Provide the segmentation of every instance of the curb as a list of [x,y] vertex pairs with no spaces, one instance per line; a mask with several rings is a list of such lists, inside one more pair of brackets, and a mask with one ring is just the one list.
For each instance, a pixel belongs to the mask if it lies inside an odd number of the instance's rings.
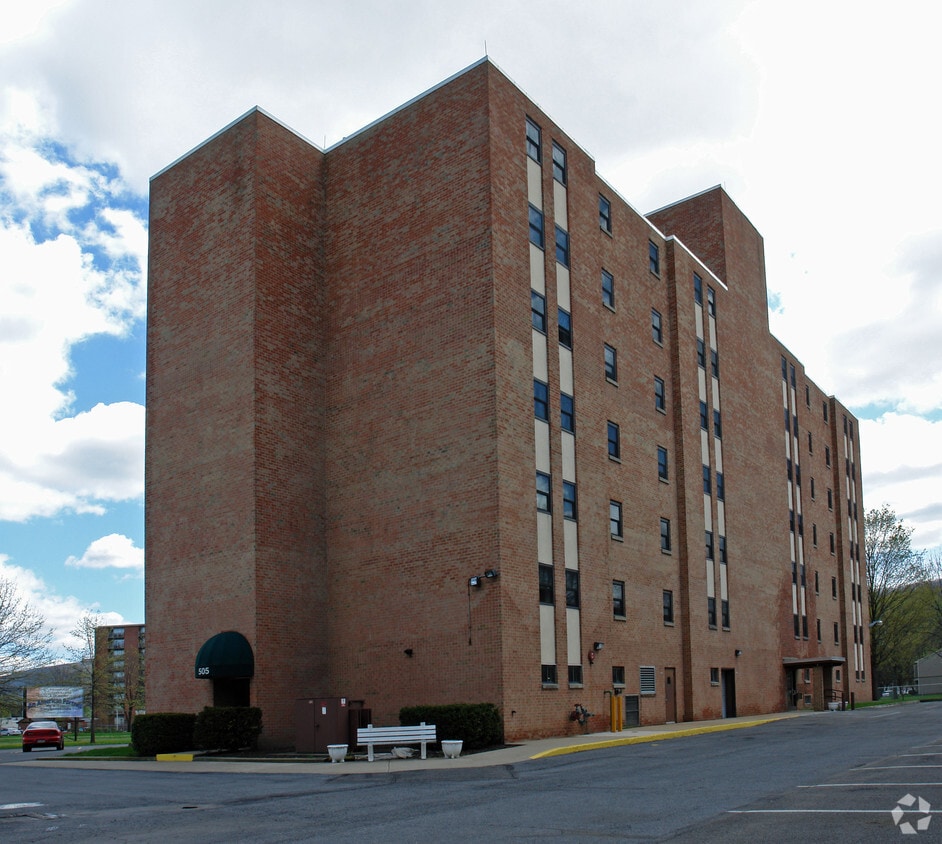
[[700,727],[626,737],[555,748],[538,753],[529,757],[531,759],[539,759],[619,746],[638,744],[709,733],[733,730],[762,725],[795,716],[788,715],[776,717],[759,719],[752,721]]

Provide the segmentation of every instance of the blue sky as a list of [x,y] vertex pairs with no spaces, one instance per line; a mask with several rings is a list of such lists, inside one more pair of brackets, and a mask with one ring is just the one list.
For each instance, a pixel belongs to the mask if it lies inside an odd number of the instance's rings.
[[859,416],[865,507],[889,503],[913,528],[916,547],[938,550],[942,543],[942,170],[939,166],[935,103],[942,65],[935,37],[941,15],[935,3],[902,1],[889,8],[836,2],[553,0],[532,4],[471,0],[458,6],[434,0],[323,2],[316,0],[104,3],[99,0],[32,0],[0,11],[0,509],[0,577],[13,578],[23,598],[42,610],[60,643],[83,611],[99,611],[106,622],[143,621],[143,458],[147,179],[256,104],[320,146],[330,145],[477,60],[484,52],[596,159],[598,171],[624,199],[643,212],[721,183],[765,237],[771,327],[824,390],[833,392]]

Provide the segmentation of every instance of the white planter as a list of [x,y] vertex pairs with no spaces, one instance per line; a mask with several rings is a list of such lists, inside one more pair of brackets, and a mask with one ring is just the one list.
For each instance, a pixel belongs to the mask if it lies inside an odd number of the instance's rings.
[[462,749],[463,740],[442,740],[441,743],[442,750],[446,758],[459,758]]
[[840,708],[840,702],[836,701],[832,701],[827,703],[829,711],[838,711]]
[[328,745],[327,747],[332,763],[339,763],[344,762],[348,749],[348,744],[337,744],[335,745]]

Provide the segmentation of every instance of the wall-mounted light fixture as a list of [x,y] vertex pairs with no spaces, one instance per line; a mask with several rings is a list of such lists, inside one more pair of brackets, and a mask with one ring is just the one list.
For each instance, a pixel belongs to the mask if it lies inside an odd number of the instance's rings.
[[593,644],[593,650],[596,651],[601,651],[604,647],[604,643],[599,641],[595,641]]
[[412,648],[407,648],[402,652],[408,657],[413,657],[414,652]]
[[469,585],[472,587],[480,587],[482,584],[482,576],[472,576],[469,580]]
[[741,656],[743,652],[741,649],[736,649],[735,652],[735,657],[737,657],[737,658]]
[[494,569],[489,569],[484,572],[484,577],[488,579],[492,579],[497,578],[499,573]]
[[469,647],[472,643],[471,592],[472,588],[479,589],[482,587],[484,580],[492,580],[498,577],[499,573],[495,568],[486,569],[483,574],[471,576],[468,580],[468,624],[469,632],[468,641]]
[[883,621],[882,619],[878,619],[869,623],[868,626],[870,628],[883,625]]

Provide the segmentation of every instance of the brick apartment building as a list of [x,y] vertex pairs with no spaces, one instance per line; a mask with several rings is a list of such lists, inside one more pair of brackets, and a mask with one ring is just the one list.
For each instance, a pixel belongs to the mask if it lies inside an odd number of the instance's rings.
[[96,728],[130,730],[134,716],[144,708],[145,625],[141,624],[127,624],[119,626],[100,626],[95,629],[94,686]]
[[859,444],[855,417],[806,377],[802,364],[769,333],[762,237],[719,186],[643,217],[596,174],[594,161],[486,58],[325,151],[256,108],[154,177],[151,184],[146,463],[148,711],[195,711],[214,702],[260,705],[269,747],[294,743],[296,699],[314,696],[362,701],[376,724],[395,724],[400,706],[426,703],[491,702],[499,706],[508,740],[583,730],[570,716],[578,705],[589,711],[588,730],[608,730],[613,709],[646,724],[758,713],[870,695]]

